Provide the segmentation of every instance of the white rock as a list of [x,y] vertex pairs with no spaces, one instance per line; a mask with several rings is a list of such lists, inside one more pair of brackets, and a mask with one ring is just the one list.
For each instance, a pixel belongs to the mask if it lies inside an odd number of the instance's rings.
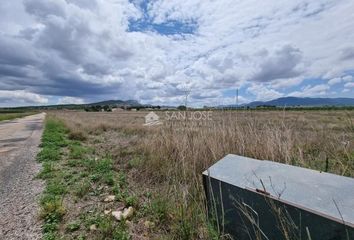
[[112,216],[113,216],[119,221],[131,218],[133,215],[134,211],[133,207],[128,207],[130,208],[125,208],[122,213],[122,211],[114,211],[112,212]]
[[121,221],[123,219],[123,215],[122,211],[113,211],[112,214],[112,216],[116,218],[116,220]]
[[155,225],[154,222],[148,221],[148,220],[144,222],[144,226],[147,228],[154,228]]
[[104,202],[111,202],[115,201],[115,196],[114,195],[111,195],[107,196],[104,200]]
[[133,216],[134,212],[134,211],[133,207],[129,207],[128,209],[124,209],[123,214],[123,218],[126,219],[127,219]]
[[109,209],[110,210],[104,210],[104,214],[107,215],[111,213],[113,211]]
[[94,224],[90,226],[90,231],[96,231],[97,230],[97,226]]

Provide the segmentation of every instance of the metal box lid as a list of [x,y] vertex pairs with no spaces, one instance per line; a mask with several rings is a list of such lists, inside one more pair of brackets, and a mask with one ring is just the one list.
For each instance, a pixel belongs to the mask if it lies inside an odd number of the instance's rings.
[[265,160],[260,160],[229,154],[209,168],[209,169],[203,172],[203,175],[228,183],[241,188],[257,189],[264,190],[272,196],[278,198],[282,201],[288,202],[296,206],[316,212],[329,218],[333,218],[341,222],[344,220],[350,226],[354,227],[354,179],[349,177],[345,177],[332,174],[294,166],[283,164]]

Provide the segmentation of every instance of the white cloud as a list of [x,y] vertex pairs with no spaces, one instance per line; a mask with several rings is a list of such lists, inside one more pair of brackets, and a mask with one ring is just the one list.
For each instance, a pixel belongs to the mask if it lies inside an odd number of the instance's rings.
[[256,96],[256,100],[259,101],[266,101],[281,97],[285,94],[283,94],[281,93],[264,85],[260,84],[254,84],[248,88],[247,91],[252,94]]
[[343,87],[348,88],[354,88],[354,82],[349,82],[343,85],[345,86]]
[[42,96],[38,94],[36,94],[22,90],[10,91],[4,90],[0,90],[0,101],[10,103],[21,103],[40,104],[44,104],[48,103],[48,98]]
[[265,82],[273,80],[282,79],[287,79],[299,76],[303,72],[299,67],[299,63],[301,62],[302,54],[300,50],[293,47],[289,45],[286,45],[281,48],[275,51],[274,55],[267,57],[263,57],[263,60],[258,67],[257,72],[252,76],[252,80],[260,82]]
[[[223,98],[222,100],[222,104],[213,104],[216,105],[236,105],[236,101],[237,102],[235,97],[226,97],[228,98]],[[238,104],[241,105],[247,103],[251,102],[250,101],[249,99],[239,95],[238,98]]]
[[330,88],[328,85],[324,84],[321,84],[313,86],[309,85],[305,87],[300,91],[296,91],[289,94],[288,94],[289,96],[302,97],[314,97],[323,95],[327,94],[327,93]]
[[[14,0],[0,5],[0,90],[23,90],[35,94],[61,97],[63,101],[67,98],[87,100],[94,96],[100,99],[109,98],[135,99],[146,103],[169,104],[179,103],[182,99],[181,90],[185,85],[192,89],[191,100],[199,104],[218,102],[226,90],[250,86],[248,99],[267,100],[285,95],[290,91],[297,95],[324,94],[333,85],[339,83],[341,75],[344,82],[352,82],[352,76],[343,76],[354,69],[354,47],[353,40],[354,5],[353,1],[336,0],[326,0],[319,2],[306,0],[292,1],[262,1],[252,0],[246,1],[220,0],[216,1],[194,0],[187,1],[171,0],[149,1],[146,14],[139,6],[140,1],[92,0]],[[155,29],[132,32],[128,31],[130,19],[143,20],[148,17],[153,24],[172,24],[168,21],[178,21],[182,24],[196,26],[194,34],[182,35],[165,35]],[[319,79],[317,86],[309,86],[302,90],[298,86],[306,79]],[[321,85],[323,79],[330,79],[327,86]]]
[[83,104],[86,102],[81,98],[73,97],[69,97],[67,96],[59,99],[57,104]]
[[348,75],[343,77],[342,78],[344,82],[351,82],[353,80],[353,76]]
[[353,80],[353,76],[349,75],[348,75],[341,77],[337,77],[329,80],[328,83],[330,85],[334,85],[342,82],[346,83],[344,82],[351,82]]
[[342,78],[336,77],[338,78],[333,78],[328,81],[329,86],[330,85],[334,85],[342,82]]
[[273,88],[276,89],[287,89],[287,88],[296,86],[303,82],[304,79],[300,78],[302,77],[296,77],[298,78],[281,79],[275,80],[270,83]]
[[351,90],[346,88],[342,90],[342,94],[343,93],[351,92],[349,91]]

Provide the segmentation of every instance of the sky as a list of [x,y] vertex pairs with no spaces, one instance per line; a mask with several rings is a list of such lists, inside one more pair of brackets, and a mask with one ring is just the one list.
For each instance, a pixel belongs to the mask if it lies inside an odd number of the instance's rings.
[[236,88],[239,93],[239,103],[289,96],[310,97],[354,97],[354,0],[281,0],[190,0],[186,1],[172,0],[13,0],[0,2],[0,107],[11,106],[77,103],[86,103],[109,99],[136,100],[144,104],[171,105],[183,105],[187,94],[189,104],[193,106],[235,104]]

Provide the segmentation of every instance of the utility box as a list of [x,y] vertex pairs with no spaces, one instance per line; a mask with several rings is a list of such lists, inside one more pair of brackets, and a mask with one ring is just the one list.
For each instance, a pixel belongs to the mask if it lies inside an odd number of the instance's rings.
[[220,232],[228,235],[233,239],[260,239],[279,240],[283,239],[322,240],[335,240],[339,239],[354,240],[354,179],[327,173],[264,160],[258,160],[235,155],[228,155],[203,172],[203,180],[207,201],[208,216]]

